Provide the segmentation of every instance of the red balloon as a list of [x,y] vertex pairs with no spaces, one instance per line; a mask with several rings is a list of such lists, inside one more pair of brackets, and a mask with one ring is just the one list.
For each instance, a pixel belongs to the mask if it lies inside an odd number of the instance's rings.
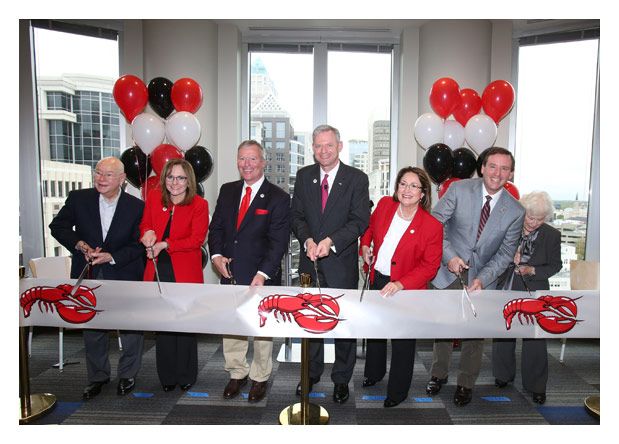
[[146,181],[142,187],[141,190],[141,194],[144,201],[145,201],[148,195],[148,193],[154,189],[160,189],[160,179],[159,175],[155,175],[157,176],[150,176]]
[[480,113],[482,106],[482,100],[474,89],[462,89],[460,92],[461,102],[453,111],[453,116],[462,126],[466,126],[466,124],[471,117]]
[[459,86],[452,78],[441,78],[433,84],[430,94],[430,103],[434,111],[440,116],[446,119],[460,103],[461,100]]
[[179,112],[182,111],[186,111],[194,114],[200,107],[202,103],[202,91],[198,83],[189,78],[182,78],[175,82],[171,90],[171,99],[175,109]]
[[158,177],[167,161],[174,158],[183,159],[183,155],[181,151],[176,147],[172,145],[168,144],[161,144],[153,150],[153,151],[150,155],[150,159],[153,170]]
[[519,190],[517,188],[513,183],[509,182],[507,182],[504,186],[505,189],[517,200],[521,199],[520,198]]
[[132,75],[126,75],[119,78],[115,83],[113,89],[113,96],[118,106],[130,125],[136,116],[142,112],[148,103],[148,89],[142,80]]
[[439,199],[443,196],[449,187],[453,182],[461,180],[462,179],[455,177],[451,177],[453,178],[448,179],[444,182],[438,187],[438,195]]
[[482,95],[482,103],[484,111],[490,117],[497,123],[505,117],[509,113],[513,106],[515,98],[515,92],[513,87],[508,81],[498,80],[489,84],[484,91]]

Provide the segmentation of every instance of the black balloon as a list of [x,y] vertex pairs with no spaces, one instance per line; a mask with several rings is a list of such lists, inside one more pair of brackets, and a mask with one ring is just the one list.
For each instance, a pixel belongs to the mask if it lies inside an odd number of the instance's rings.
[[175,110],[171,99],[171,90],[174,82],[162,77],[158,77],[151,80],[148,86],[148,100],[151,107],[158,115],[165,119]]
[[482,153],[478,156],[476,164],[476,169],[478,177],[483,177],[481,170],[484,160],[486,157],[487,153],[490,148],[485,149],[487,150],[482,151]]
[[136,188],[141,188],[142,184],[146,181],[152,170],[150,163],[146,154],[137,146],[126,149],[121,155],[120,159],[123,164],[127,180]]
[[203,246],[201,246],[201,251],[202,267],[203,269],[206,267],[208,259],[208,254],[206,248]]
[[197,184],[196,195],[197,193],[200,197],[204,198],[204,189],[201,183],[198,182]]
[[441,143],[437,143],[429,147],[424,155],[423,162],[424,169],[435,184],[440,184],[450,176],[454,163],[454,158],[452,150],[446,145]]
[[470,149],[462,147],[457,149],[453,151],[454,159],[454,163],[453,168],[451,173],[451,177],[455,177],[461,179],[466,179],[471,177],[475,171],[477,163],[475,155]]
[[208,178],[212,172],[214,161],[212,156],[208,149],[198,145],[196,145],[185,152],[184,158],[192,165],[195,175],[197,184],[198,183],[202,182]]

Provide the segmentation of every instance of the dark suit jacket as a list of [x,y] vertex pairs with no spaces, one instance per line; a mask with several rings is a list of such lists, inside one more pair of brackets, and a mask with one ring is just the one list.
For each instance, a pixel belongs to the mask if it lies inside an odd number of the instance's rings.
[[91,248],[101,247],[103,252],[110,252],[116,264],[107,263],[94,266],[92,276],[96,277],[101,266],[106,279],[121,280],[141,280],[144,271],[143,254],[144,250],[139,241],[140,236],[139,225],[141,221],[144,207],[143,201],[122,191],[105,241],[103,240],[99,207],[99,192],[94,188],[71,191],[63,207],[50,224],[51,234],[66,248],[73,254],[71,270],[71,278],[78,278],[86,263],[84,255],[75,249],[76,244],[81,240],[85,241]]
[[[240,202],[243,191],[244,180],[227,183],[221,187],[209,231],[208,244],[211,257],[217,254],[233,259],[230,265],[232,274],[238,284],[249,285],[259,270],[271,278],[264,283],[268,285],[280,285],[282,273],[281,262],[288,246],[290,235],[290,198],[288,194],[265,179],[255,196],[238,230],[236,228]],[[229,279],[222,277],[221,283],[229,284]]]
[[[392,256],[390,276],[392,280],[400,282],[406,290],[427,289],[427,282],[434,278],[440,265],[442,255],[443,227],[438,221],[422,208],[420,206],[399,242]],[[382,197],[370,218],[370,225],[361,239],[361,246],[370,246],[373,242],[373,256],[377,257],[386,235],[399,205],[391,196]],[[372,265],[370,280],[374,283],[374,264]]]
[[336,251],[319,260],[319,266],[327,281],[321,285],[337,288],[352,289],[358,287],[359,272],[358,263],[358,239],[365,232],[369,225],[369,183],[367,175],[359,170],[344,164],[340,161],[340,165],[323,214],[321,208],[320,165],[316,164],[302,168],[297,174],[291,208],[292,222],[292,229],[301,246],[299,272],[314,275],[314,266],[305,253],[303,247],[307,239],[311,238],[317,243],[329,236],[332,241]]
[[513,259],[519,240],[525,212],[521,204],[508,192],[504,190],[495,205],[479,238],[477,236],[482,206],[483,178],[462,180],[452,183],[431,213],[444,225],[443,257],[441,266],[433,282],[434,286],[440,289],[445,288],[456,279],[456,275],[450,272],[447,267],[448,261],[456,256],[469,263],[469,285],[475,277],[480,280],[484,289],[494,289],[497,283],[497,279]]
[[[527,263],[521,262],[522,265],[529,265],[535,267],[535,276],[527,275],[523,276],[527,286],[531,290],[549,290],[549,284],[548,279],[562,269],[561,250],[561,236],[559,231],[549,225],[544,223],[539,227],[537,237],[533,244],[533,253],[530,259]],[[519,275],[514,275],[513,279],[512,290],[523,291],[527,291]],[[500,280],[499,288],[503,279],[507,277],[504,274]],[[513,272],[513,268],[509,267],[508,272]]]

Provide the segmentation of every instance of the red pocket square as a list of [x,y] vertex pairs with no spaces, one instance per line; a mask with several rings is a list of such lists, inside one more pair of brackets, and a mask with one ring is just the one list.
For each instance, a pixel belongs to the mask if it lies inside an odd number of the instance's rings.
[[258,215],[263,215],[268,214],[268,210],[262,209],[256,209],[255,214]]

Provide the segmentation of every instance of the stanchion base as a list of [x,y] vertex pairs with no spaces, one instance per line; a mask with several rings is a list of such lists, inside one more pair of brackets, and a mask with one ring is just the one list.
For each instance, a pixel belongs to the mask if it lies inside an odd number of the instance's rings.
[[[279,420],[281,425],[304,425],[301,421],[301,403],[297,403],[287,407],[280,413]],[[329,418],[328,412],[322,406],[310,403],[309,406],[309,425],[324,425],[328,424]]]
[[20,413],[19,424],[25,424],[46,414],[56,405],[56,399],[55,395],[47,393],[30,394],[31,411],[28,416],[22,416],[26,413],[22,411],[20,398],[20,407],[19,409]]
[[598,418],[600,417],[600,396],[590,396],[585,399],[584,404],[587,411]]

